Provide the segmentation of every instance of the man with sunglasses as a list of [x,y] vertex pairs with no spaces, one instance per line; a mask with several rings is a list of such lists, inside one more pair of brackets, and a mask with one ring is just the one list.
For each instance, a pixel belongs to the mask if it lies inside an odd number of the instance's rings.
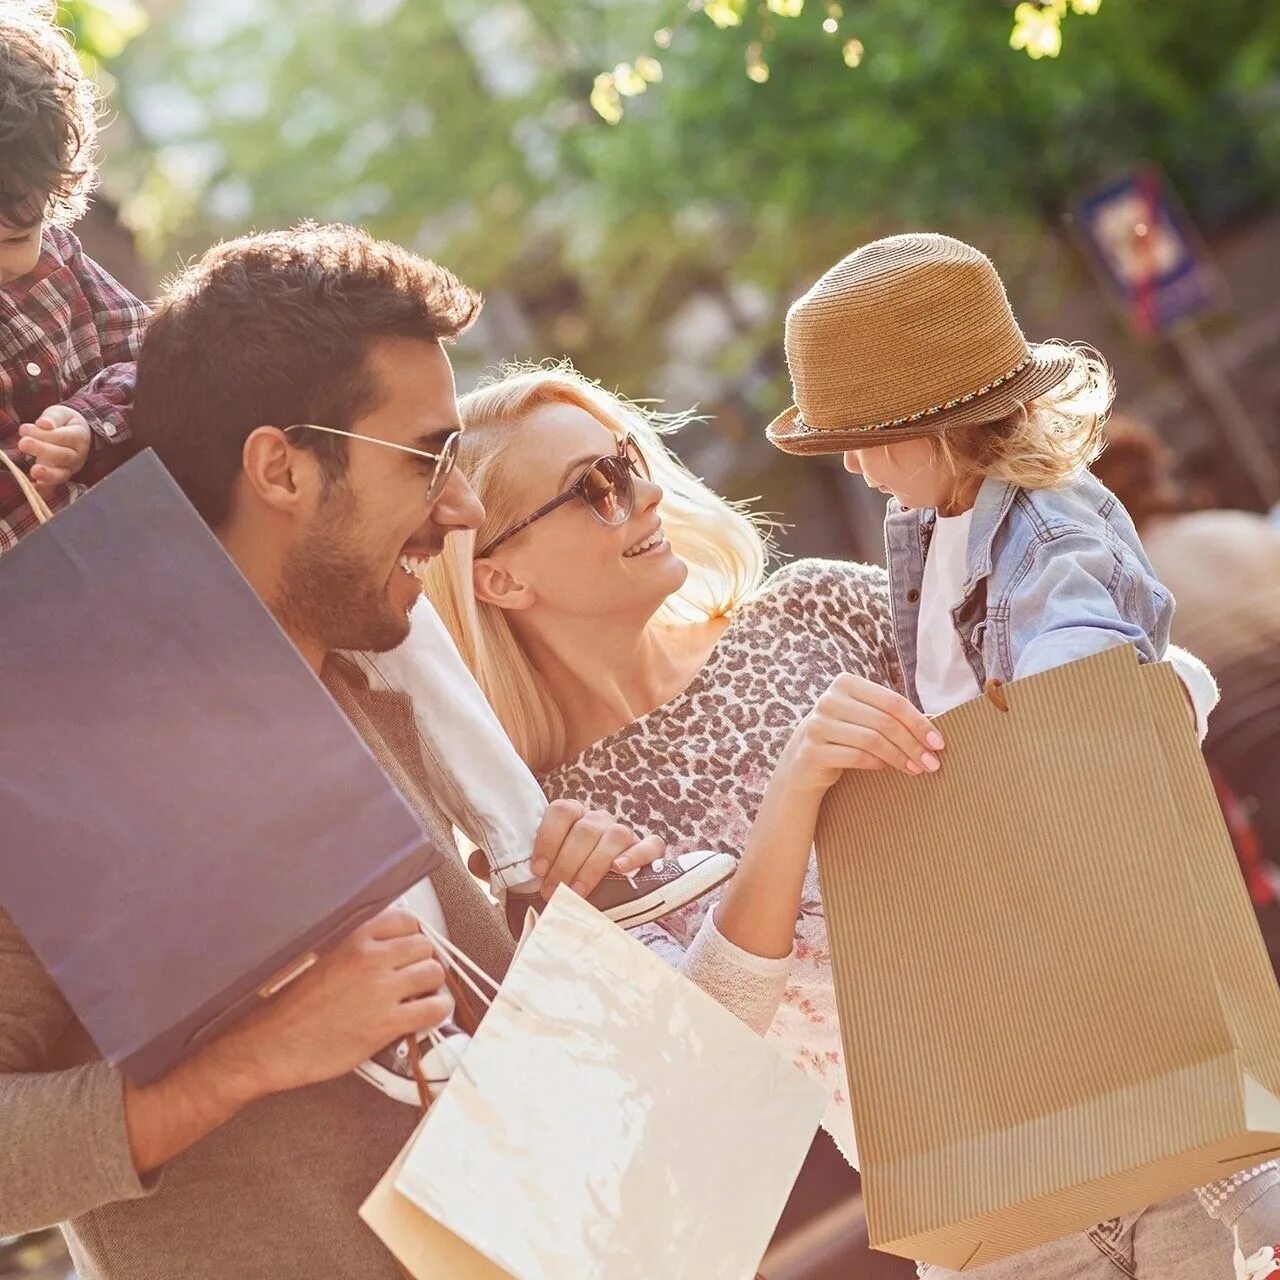
[[[305,227],[221,244],[175,281],[157,309],[140,357],[133,426],[137,441],[154,449],[443,848],[451,839],[425,775],[409,699],[371,686],[338,651],[391,649],[405,638],[420,585],[414,572],[453,532],[477,527],[483,510],[463,476],[451,467],[459,427],[452,372],[443,346],[472,323],[480,300],[444,269],[347,227]],[[352,1071],[389,1043],[440,1026],[452,1013],[442,969],[412,913],[389,907],[271,1002],[151,1085],[136,1087],[98,1057],[56,987],[2,909],[0,930],[0,1237],[62,1223],[82,1280],[214,1280],[270,1276],[275,1280],[399,1280],[399,1267],[357,1217],[357,1207],[409,1138],[417,1113],[371,1088]],[[421,911],[490,973],[504,974],[514,945],[505,920],[456,859],[447,859],[420,896]],[[597,852],[605,835],[620,829],[611,817],[563,801],[550,806],[533,853],[566,876],[595,883],[618,856],[641,868],[663,851],[628,831],[626,847]]]

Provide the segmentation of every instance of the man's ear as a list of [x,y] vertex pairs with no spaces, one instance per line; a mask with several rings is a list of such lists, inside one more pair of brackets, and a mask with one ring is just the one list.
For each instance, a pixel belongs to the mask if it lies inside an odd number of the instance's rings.
[[317,464],[311,456],[293,448],[284,432],[275,426],[259,426],[247,437],[242,450],[242,480],[259,500],[275,510],[287,512],[308,501],[318,481]]
[[493,558],[475,561],[473,565],[473,589],[478,600],[502,609],[520,611],[530,608],[536,601],[536,595],[531,587],[525,584],[502,563]]

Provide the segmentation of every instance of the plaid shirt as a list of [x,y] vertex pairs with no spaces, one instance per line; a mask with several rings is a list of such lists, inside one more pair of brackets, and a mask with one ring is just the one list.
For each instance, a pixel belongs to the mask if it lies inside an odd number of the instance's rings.
[[[64,404],[80,412],[93,430],[93,449],[78,482],[59,488],[49,502],[55,510],[75,500],[86,488],[124,458],[137,357],[147,313],[143,304],[84,254],[75,234],[46,226],[39,261],[32,272],[0,288],[0,447],[17,459],[18,426],[32,422],[51,405]],[[0,554],[11,548],[37,524],[11,476],[0,466]]]

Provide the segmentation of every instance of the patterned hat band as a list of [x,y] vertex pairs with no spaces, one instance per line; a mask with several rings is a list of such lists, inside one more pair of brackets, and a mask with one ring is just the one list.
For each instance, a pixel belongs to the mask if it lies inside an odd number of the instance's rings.
[[860,427],[836,428],[820,428],[809,424],[798,410],[792,427],[797,434],[819,434],[832,430],[871,432],[910,425],[937,414],[969,403],[993,391],[1024,370],[1032,361],[1033,353],[1029,350],[1025,357],[1014,367],[988,383],[975,390],[958,397],[911,414]]

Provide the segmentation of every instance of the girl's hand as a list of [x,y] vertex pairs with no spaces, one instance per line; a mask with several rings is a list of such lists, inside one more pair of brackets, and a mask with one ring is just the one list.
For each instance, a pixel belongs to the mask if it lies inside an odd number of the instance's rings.
[[89,457],[92,436],[90,427],[80,413],[64,405],[55,405],[46,410],[33,425],[24,423],[20,428],[18,449],[35,459],[29,477],[43,496],[49,497],[54,489],[67,483],[82,470]]
[[936,753],[946,745],[930,721],[902,696],[863,677],[847,674],[839,676],[797,727],[775,771],[775,779],[792,792],[821,796],[848,770],[894,768],[916,776],[935,771],[941,766]]

